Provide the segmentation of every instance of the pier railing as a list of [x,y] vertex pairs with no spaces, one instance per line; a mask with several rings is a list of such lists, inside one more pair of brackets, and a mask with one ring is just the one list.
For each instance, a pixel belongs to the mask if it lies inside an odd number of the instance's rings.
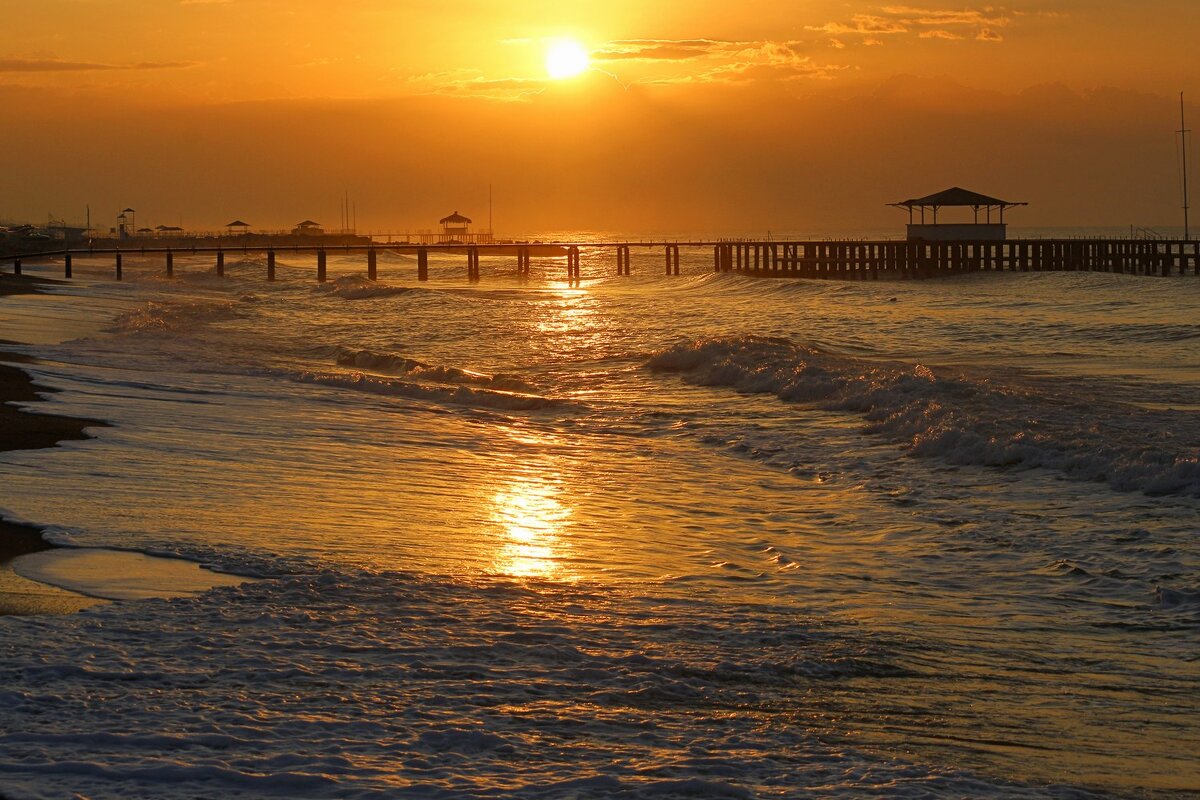
[[322,282],[328,279],[328,254],[363,254],[368,278],[375,281],[379,276],[378,255],[381,251],[416,255],[416,279],[429,280],[429,256],[434,253],[465,255],[465,274],[469,281],[480,281],[480,255],[515,258],[516,275],[529,276],[533,256],[565,260],[565,277],[573,283],[582,280],[582,252],[609,253],[617,276],[632,275],[632,249],[662,250],[665,275],[680,275],[680,248],[711,250],[713,271],[772,277],[860,280],[930,278],[977,272],[1096,271],[1149,276],[1200,275],[1200,240],[1127,239],[1036,239],[945,242],[885,240],[873,241],[775,241],[725,240],[585,242],[522,242],[483,244],[328,244],[276,245],[272,244],[167,246],[96,246],[51,250],[0,257],[0,263],[10,262],[15,274],[21,274],[22,262],[62,258],[64,277],[72,277],[75,258],[113,257],[115,278],[122,279],[124,257],[162,255],[165,274],[174,275],[176,256],[212,255],[217,275],[224,276],[227,253],[265,253],[265,279],[275,281],[277,253],[308,253],[316,256],[315,278]]

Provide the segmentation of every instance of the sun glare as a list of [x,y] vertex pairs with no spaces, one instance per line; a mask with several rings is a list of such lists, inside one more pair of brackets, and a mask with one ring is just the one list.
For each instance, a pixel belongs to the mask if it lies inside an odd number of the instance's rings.
[[546,55],[546,68],[550,77],[556,80],[566,79],[579,75],[588,69],[590,65],[590,58],[588,52],[578,42],[571,40],[561,40],[551,44]]

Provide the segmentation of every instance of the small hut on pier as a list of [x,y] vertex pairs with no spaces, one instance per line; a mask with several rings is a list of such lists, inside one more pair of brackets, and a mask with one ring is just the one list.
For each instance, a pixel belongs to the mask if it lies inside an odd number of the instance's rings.
[[243,235],[249,232],[250,225],[239,219],[226,224],[226,228],[230,236],[242,234]]
[[297,224],[291,231],[292,235],[303,236],[317,236],[324,235],[325,232],[320,223],[310,220],[306,220]]
[[[889,205],[907,210],[909,214],[907,236],[908,240],[943,241],[1003,241],[1007,239],[1004,217],[1005,211],[1028,204],[1024,202],[1010,202],[956,187],[938,193]],[[972,222],[939,222],[939,211],[944,208],[971,208],[974,215]],[[980,211],[984,211],[984,221],[980,220]]]

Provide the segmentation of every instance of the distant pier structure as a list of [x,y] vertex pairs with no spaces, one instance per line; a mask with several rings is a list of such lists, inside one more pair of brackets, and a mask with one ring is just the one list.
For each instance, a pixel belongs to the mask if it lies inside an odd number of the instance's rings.
[[[951,242],[998,242],[1007,240],[1007,227],[1004,217],[1006,211],[1028,203],[1006,201],[957,187],[919,198],[911,199],[889,205],[908,211],[907,240],[912,241]],[[945,208],[971,208],[974,215],[973,222],[947,222],[939,220],[939,212]],[[984,211],[984,220],[980,220],[980,211]]]
[[[529,278],[534,256],[540,260],[544,275],[558,273],[577,286],[584,278],[585,255],[590,278],[633,275],[633,250],[657,250],[663,258],[660,275],[681,275],[681,249],[710,251],[713,271],[766,277],[847,280],[936,278],[978,272],[1088,271],[1161,276],[1200,274],[1200,240],[1189,238],[1008,238],[1004,213],[1027,203],[1007,201],[955,187],[935,194],[891,204],[910,213],[906,239],[702,239],[495,241],[492,232],[471,233],[471,219],[456,212],[440,220],[441,228],[378,243],[372,236],[326,235],[319,224],[307,219],[287,234],[247,234],[248,225],[239,219],[227,225],[228,237],[199,236],[130,241],[125,227],[114,240],[88,240],[88,246],[47,249],[39,242],[21,241],[0,249],[0,263],[11,261],[13,272],[20,275],[23,260],[62,258],[64,277],[71,278],[74,258],[114,257],[116,279],[121,280],[124,255],[163,255],[166,275],[174,276],[176,254],[213,256],[216,275],[224,276],[226,252],[264,252],[267,281],[276,280],[277,254],[315,256],[317,281],[329,280],[329,253],[365,255],[366,276],[371,281],[380,278],[379,251],[415,256],[416,278],[422,282],[430,279],[430,256],[465,257],[465,278],[473,283],[483,279],[482,256],[488,260],[491,274]],[[938,216],[945,208],[972,209],[972,221],[945,221]],[[126,209],[118,219],[131,226],[133,209]]]

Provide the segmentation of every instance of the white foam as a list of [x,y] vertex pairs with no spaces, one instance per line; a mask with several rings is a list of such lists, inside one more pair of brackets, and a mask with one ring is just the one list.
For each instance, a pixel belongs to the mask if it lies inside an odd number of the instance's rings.
[[62,797],[83,791],[90,797],[169,800],[207,796],[384,798],[411,795],[457,797],[742,797],[810,793],[828,797],[1055,797],[1066,792],[868,752],[824,736],[822,717],[805,718],[804,687],[821,695],[838,676],[879,680],[895,672],[885,640],[856,633],[854,626],[813,620],[793,608],[664,603],[580,588],[491,583],[474,585],[387,574],[325,573],[229,588],[218,595],[131,607],[113,606],[55,619],[5,619],[0,644],[0,781],[7,797]]

